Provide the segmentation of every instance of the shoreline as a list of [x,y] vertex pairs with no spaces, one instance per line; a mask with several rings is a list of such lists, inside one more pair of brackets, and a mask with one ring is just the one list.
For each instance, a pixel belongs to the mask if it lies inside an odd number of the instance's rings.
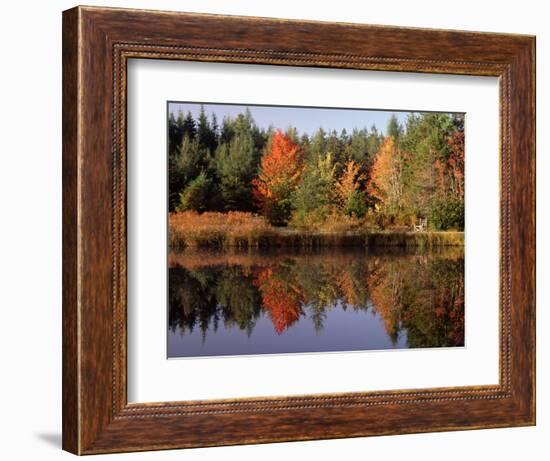
[[342,247],[327,246],[312,248],[297,247],[275,248],[229,248],[221,250],[214,248],[195,248],[171,249],[168,253],[168,265],[170,269],[177,267],[183,267],[189,270],[193,270],[204,267],[221,266],[239,266],[248,268],[273,265],[274,264],[286,264],[290,261],[307,261],[311,263],[315,262],[321,264],[344,264],[350,267],[359,260],[370,259],[381,262],[388,261],[410,261],[414,259],[425,262],[427,257],[454,261],[464,259],[463,247],[453,246],[440,246],[429,249],[422,249],[418,247]]
[[398,247],[427,249],[441,247],[464,247],[464,231],[429,231],[423,232],[401,231],[349,231],[343,232],[311,231],[283,228],[256,229],[250,232],[239,232],[238,227],[229,232],[216,229],[209,230],[203,229],[199,232],[191,230],[174,229],[169,227],[168,238],[169,249],[202,248],[230,249],[265,248],[305,248],[328,247]]

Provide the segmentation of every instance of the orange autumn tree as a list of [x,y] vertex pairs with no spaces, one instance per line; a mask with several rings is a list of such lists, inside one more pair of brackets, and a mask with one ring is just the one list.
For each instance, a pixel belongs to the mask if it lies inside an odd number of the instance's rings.
[[297,144],[289,137],[278,129],[272,138],[270,146],[261,159],[259,176],[252,181],[254,197],[261,211],[273,225],[285,225],[291,217],[291,196],[299,181],[304,168],[303,165],[302,152]]
[[396,216],[402,205],[403,187],[402,161],[399,149],[393,137],[387,137],[382,143],[375,158],[368,186],[368,192],[377,202],[376,209],[384,209],[388,214]]

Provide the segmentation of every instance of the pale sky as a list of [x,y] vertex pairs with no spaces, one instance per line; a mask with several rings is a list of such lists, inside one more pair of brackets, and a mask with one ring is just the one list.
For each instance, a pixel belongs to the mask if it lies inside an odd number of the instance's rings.
[[[411,112],[361,109],[346,109],[275,106],[215,104],[209,103],[203,105],[208,118],[211,119],[211,114],[215,113],[220,127],[224,117],[228,115],[234,117],[243,111],[248,107],[258,127],[265,129],[272,125],[276,128],[285,130],[290,126],[296,127],[299,133],[313,134],[321,127],[327,132],[334,129],[339,134],[344,127],[350,134],[354,128],[361,129],[365,127],[370,128],[374,124],[379,131],[385,133],[388,121],[394,113],[400,122],[404,123]],[[179,110],[186,114],[189,110],[196,119],[199,114],[201,103],[168,102],[168,110],[177,117]]]

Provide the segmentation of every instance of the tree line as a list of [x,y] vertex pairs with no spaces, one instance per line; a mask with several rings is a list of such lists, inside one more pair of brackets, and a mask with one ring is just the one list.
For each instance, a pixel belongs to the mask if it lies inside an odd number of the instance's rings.
[[427,113],[411,113],[403,125],[394,116],[390,118],[385,135],[374,127],[354,128],[351,132],[319,129],[311,135],[300,134],[295,127],[288,127],[284,132],[273,127],[262,128],[257,125],[248,109],[234,117],[227,116],[219,123],[214,112],[209,119],[202,106],[196,120],[191,113],[170,114],[168,123],[169,187],[169,211],[242,211],[260,213],[276,226],[320,227],[329,220],[346,219],[371,223],[380,228],[403,225],[409,226],[417,220],[427,218],[430,228],[437,230],[464,229],[464,116],[459,114]]

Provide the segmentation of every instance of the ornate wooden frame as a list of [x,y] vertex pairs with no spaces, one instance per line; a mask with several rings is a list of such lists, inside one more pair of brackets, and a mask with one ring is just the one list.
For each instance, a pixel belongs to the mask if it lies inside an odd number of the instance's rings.
[[[379,26],[86,7],[79,7],[63,12],[63,449],[82,454],[298,440],[529,425],[535,424],[535,38],[530,36],[402,28]],[[126,398],[125,155],[126,65],[129,58],[183,60],[498,76],[500,81],[501,235],[500,318],[500,381],[498,385],[381,392],[143,404],[128,404]]]

